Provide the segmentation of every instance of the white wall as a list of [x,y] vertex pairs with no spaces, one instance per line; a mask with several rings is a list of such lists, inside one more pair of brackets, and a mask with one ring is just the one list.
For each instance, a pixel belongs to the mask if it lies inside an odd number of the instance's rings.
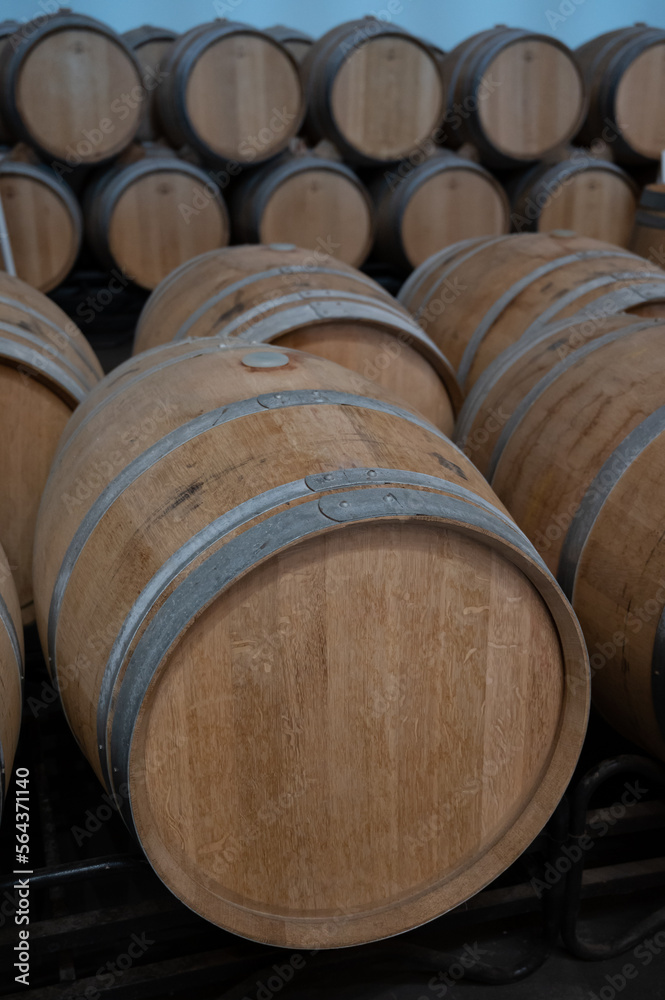
[[550,33],[573,47],[598,34],[639,21],[665,28],[665,0],[555,0],[402,0],[335,0],[334,4],[319,0],[112,0],[72,0],[68,3],[55,0],[0,0],[1,17],[23,21],[59,6],[70,6],[77,12],[97,17],[121,32],[147,22],[181,31],[218,16],[244,21],[260,27],[281,23],[300,28],[315,36],[342,21],[370,14],[385,17],[430,40],[447,50],[469,35],[498,23]]

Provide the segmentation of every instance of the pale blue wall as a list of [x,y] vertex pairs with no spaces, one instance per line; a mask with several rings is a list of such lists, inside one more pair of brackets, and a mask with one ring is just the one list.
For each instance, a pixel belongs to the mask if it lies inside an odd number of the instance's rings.
[[99,18],[121,32],[145,22],[182,30],[220,15],[264,27],[277,23],[298,27],[316,36],[337,23],[368,14],[393,17],[394,21],[417,34],[427,37],[444,49],[448,49],[470,34],[500,23],[551,33],[569,45],[576,46],[594,35],[639,21],[665,28],[665,0],[539,0],[333,0],[186,0],[74,0],[60,4],[55,0],[0,0],[1,17],[26,20],[57,5],[72,7],[75,11]]

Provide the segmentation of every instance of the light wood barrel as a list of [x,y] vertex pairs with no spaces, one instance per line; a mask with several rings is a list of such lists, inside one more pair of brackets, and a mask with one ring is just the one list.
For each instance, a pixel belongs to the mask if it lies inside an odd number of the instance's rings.
[[375,255],[383,260],[389,260],[400,267],[412,269],[420,265],[434,253],[462,239],[508,233],[510,226],[508,200],[499,182],[482,166],[449,152],[442,152],[412,169],[396,167],[376,177],[370,189],[376,201],[376,222]]
[[626,247],[630,242],[637,204],[638,186],[627,173],[615,164],[592,158],[582,150],[576,150],[571,157],[554,163],[543,163],[529,170],[511,185],[512,205],[511,221],[513,229],[519,232],[546,232],[559,229],[569,229],[580,235]]
[[82,217],[78,201],[69,187],[57,178],[56,174],[46,166],[14,161],[8,157],[0,158],[0,193],[17,276],[41,291],[48,291],[61,283],[73,267],[79,252],[82,238]]
[[13,571],[25,624],[33,620],[32,583],[32,558],[34,529],[39,503],[58,441],[73,410],[102,376],[102,369],[87,341],[66,315],[45,296],[20,280],[0,271],[0,415],[3,432],[0,438],[0,540]]
[[665,697],[662,683],[665,531],[662,496],[665,419],[665,321],[661,319],[619,325],[568,354],[530,387],[501,430],[486,471],[493,486],[573,601],[589,643],[594,686],[603,712],[632,739],[665,758]]
[[363,263],[370,251],[373,238],[373,210],[371,201],[362,183],[350,168],[336,161],[323,159],[316,156],[291,157],[278,164],[269,164],[255,171],[239,184],[230,198],[235,241],[242,243],[289,243],[314,251],[326,251],[334,257],[356,267]]
[[584,82],[572,52],[561,42],[550,36],[502,26],[473,35],[448,52],[442,64],[442,75],[447,108],[444,120],[445,144],[457,148],[465,142],[473,142],[485,163],[497,167],[512,167],[542,158],[572,137],[580,126],[585,108]]
[[665,146],[665,110],[659,96],[665,86],[665,31],[641,24],[603,34],[576,49],[577,60],[585,75],[589,97],[588,114],[579,135],[580,144],[587,145],[600,138],[611,148],[613,158],[620,162],[637,163],[658,159]]
[[412,274],[400,291],[399,298],[454,366],[463,390],[468,392],[481,372],[506,348],[513,344],[535,320],[543,323],[572,316],[591,301],[611,291],[662,275],[659,268],[622,248],[564,231],[554,231],[549,233],[523,234],[463,241],[434,255]]
[[137,324],[134,354],[164,343],[195,337],[222,336],[248,343],[270,343],[297,348],[337,362],[399,395],[447,433],[452,433],[455,414],[461,406],[461,394],[449,362],[400,305],[381,286],[341,261],[320,261],[309,252],[286,244],[279,245],[235,247],[205,255],[170,275],[155,291],[146,304]]
[[220,20],[194,28],[178,37],[162,67],[166,77],[156,92],[162,127],[175,147],[189,145],[207,159],[244,164],[263,162],[284,150],[299,128],[304,114],[304,99],[298,64],[286,48],[268,34],[245,24]]
[[101,162],[118,154],[132,141],[138,128],[145,96],[139,63],[121,37],[105,24],[85,16],[65,12],[41,18],[22,27],[16,45],[5,49],[3,65],[3,85],[0,91],[1,110],[13,133],[34,146],[47,158],[64,161],[73,166]]
[[313,44],[302,65],[308,92],[306,131],[312,142],[324,137],[334,143],[349,162],[369,166],[401,159],[431,139],[441,120],[444,111],[439,70],[435,57],[425,43],[393,24],[368,17],[339,25],[325,34]]
[[[12,42],[12,36],[23,28],[20,22],[12,20],[0,21],[0,81],[2,78],[2,69],[5,59],[5,51],[8,46],[11,50]],[[9,124],[5,118],[2,109],[2,102],[0,99],[0,144],[5,144],[9,145],[15,140]]]
[[301,63],[307,54],[314,40],[311,36],[297,29],[282,25],[275,25],[265,29],[265,33],[269,35],[285,46],[298,63]]
[[638,212],[636,212],[630,245],[631,250],[662,267],[665,263],[665,184],[659,183],[645,186],[640,197]]
[[204,170],[173,156],[148,156],[133,164],[115,167],[105,173],[88,192],[85,204],[86,232],[91,246],[105,267],[116,266],[144,288],[152,289],[175,268],[190,259],[215,248],[226,246],[229,240],[229,223],[227,210],[219,188]]
[[143,77],[143,85],[147,93],[143,114],[137,135],[138,139],[144,141],[154,140],[164,133],[159,119],[156,96],[157,88],[162,84],[161,68],[177,35],[173,30],[149,25],[145,25],[126,32],[122,36],[129,47],[133,50],[141,65]]
[[[156,872],[184,902],[209,920],[247,937],[289,947],[331,947],[361,943],[405,930],[457,905],[507,867],[541,828],[566,787],[584,739],[588,677],[581,632],[558,588],[471,464],[445,437],[372,384],[327,361],[282,347],[230,348],[199,340],[155,350],[114,370],[68,427],[44,497],[36,541],[39,626],[70,725],[97,774],[116,796]],[[81,483],[90,493],[75,503]],[[364,864],[349,866],[349,851]]]
[[0,821],[2,817],[3,806],[11,777],[20,728],[23,694],[24,666],[24,647],[20,605],[12,575],[5,553],[0,546]]

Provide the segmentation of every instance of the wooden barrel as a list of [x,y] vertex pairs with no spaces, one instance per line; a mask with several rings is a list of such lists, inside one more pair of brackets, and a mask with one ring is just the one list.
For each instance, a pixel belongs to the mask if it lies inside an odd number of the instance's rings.
[[662,319],[634,316],[622,311],[610,316],[603,308],[594,314],[595,303],[572,318],[530,329],[514,344],[501,353],[481,374],[466,398],[455,431],[455,440],[482,473],[487,476],[493,466],[493,457],[506,425],[527,395],[559,362],[597,338],[601,338],[615,330],[637,331],[663,322],[665,318],[665,280],[660,285]]
[[639,187],[627,173],[615,164],[592,158],[582,150],[576,150],[571,157],[552,163],[542,163],[528,170],[511,185],[512,214],[511,221],[513,229],[518,232],[545,232],[561,229],[571,230],[579,235],[625,247],[629,245],[633,228]]
[[282,25],[275,25],[265,29],[265,33],[276,39],[279,42],[288,50],[298,63],[301,63],[307,54],[314,40],[311,36],[297,29]]
[[370,188],[376,202],[375,255],[401,267],[411,269],[419,266],[434,253],[462,239],[508,233],[510,225],[508,200],[499,182],[482,166],[449,152],[442,152],[412,169],[408,163],[377,176]]
[[146,93],[142,85],[140,66],[123,39],[108,26],[91,18],[64,11],[29,23],[14,35],[17,44],[5,48],[0,99],[3,114],[13,133],[35,147],[47,158],[63,161],[72,166],[101,162],[118,154],[131,142],[137,130]]
[[665,690],[662,685],[665,531],[662,497],[665,423],[665,320],[622,323],[566,355],[529,388],[502,428],[486,471],[491,484],[557,577],[578,613],[589,644],[594,686],[602,709],[626,735],[665,758]]
[[[5,52],[8,46],[11,50],[13,35],[23,27],[18,21],[10,20],[0,21],[0,80],[1,78],[1,68],[5,59]],[[2,109],[2,102],[0,99],[0,144],[5,145],[9,145],[15,140],[9,124],[5,119]]]
[[268,34],[245,24],[219,20],[193,28],[180,36],[173,45],[162,68],[166,76],[157,91],[159,113],[163,128],[175,147],[189,145],[207,159],[242,164],[259,163],[284,150],[299,128],[304,114],[304,99],[298,64],[288,50]]
[[17,276],[41,291],[48,291],[62,282],[73,267],[80,249],[82,234],[82,217],[78,202],[70,188],[58,178],[54,172],[46,166],[14,161],[9,157],[0,158],[0,193]]
[[[322,359],[281,347],[231,348],[197,340],[136,357],[110,374],[69,427],[44,496],[36,540],[39,628],[70,724],[92,766],[118,800],[154,868],[174,893],[207,919],[250,938],[290,947],[330,947],[356,944],[403,931],[457,905],[507,867],[541,828],[565,789],[582,743],[586,720],[588,673],[581,632],[558,588],[470,462],[443,435],[370,382]],[[82,485],[88,492],[80,504],[73,501]],[[76,683],[65,683],[74,663]]]
[[40,499],[58,441],[73,410],[102,376],[102,369],[87,341],[66,315],[45,296],[20,280],[0,271],[0,420],[3,430],[0,440],[0,541],[14,574],[25,624],[34,619],[32,596],[32,559],[34,528]]
[[0,546],[0,821],[2,817],[4,802],[11,777],[20,728],[23,693],[24,669],[23,665],[24,651],[20,604],[6,555]]
[[122,36],[129,47],[133,50],[141,65],[143,77],[143,85],[147,93],[143,114],[137,135],[138,139],[144,141],[153,140],[164,134],[158,114],[156,92],[162,82],[161,67],[177,35],[173,30],[149,25],[144,25],[126,32]]
[[469,141],[478,149],[483,161],[492,166],[505,168],[540,159],[572,137],[580,126],[585,108],[584,82],[572,52],[562,43],[553,37],[524,30],[499,26],[472,36],[448,52],[441,66],[447,108],[444,120],[445,144],[455,148]]
[[215,248],[226,246],[229,240],[229,223],[227,210],[219,188],[205,171],[174,156],[147,156],[135,163],[110,169],[91,186],[85,201],[86,232],[90,245],[104,266],[119,268],[141,287],[152,289],[175,268],[191,258]]
[[373,237],[373,211],[371,201],[363,185],[353,171],[342,163],[313,156],[295,156],[277,164],[269,164],[254,171],[238,185],[230,199],[235,241],[243,243],[291,243],[308,250],[324,250],[334,257],[356,267],[363,263],[370,251]]
[[577,49],[576,56],[585,76],[589,97],[588,113],[578,137],[581,145],[590,145],[595,139],[601,139],[611,148],[613,158],[620,162],[639,163],[658,159],[665,146],[665,111],[658,96],[665,85],[665,30],[640,24],[599,35]]
[[461,405],[461,394],[448,360],[388,293],[366,276],[339,261],[319,261],[310,252],[285,244],[281,245],[235,247],[202,256],[170,275],[153,293],[139,318],[134,347],[135,354],[161,344],[193,337],[223,336],[249,343],[271,343],[300,349],[334,361],[381,385],[417,407],[422,414],[447,433],[452,433],[454,418]]
[[479,375],[498,354],[517,340],[534,321],[546,322],[571,316],[588,303],[612,290],[662,275],[660,269],[622,248],[576,235],[568,231],[554,231],[550,233],[524,234],[464,241],[436,254],[415,271],[400,291],[399,299],[414,316],[455,368],[462,388],[467,392]]
[[340,24],[325,34],[313,44],[303,63],[308,93],[306,131],[312,142],[324,137],[334,143],[349,162],[369,166],[402,159],[430,139],[440,123],[444,111],[439,70],[435,57],[426,44],[397,26],[371,17]]
[[665,184],[658,183],[646,186],[641,193],[638,211],[636,212],[630,245],[631,250],[662,267],[665,263]]

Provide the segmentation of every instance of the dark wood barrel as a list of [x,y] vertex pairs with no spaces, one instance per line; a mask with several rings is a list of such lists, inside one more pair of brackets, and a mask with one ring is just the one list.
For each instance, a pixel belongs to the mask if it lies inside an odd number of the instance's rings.
[[[20,728],[23,696],[24,671],[23,660],[24,656],[23,633],[20,604],[6,555],[0,545],[0,821],[2,817],[5,799],[11,777]],[[10,811],[14,812],[13,802]]]
[[552,230],[569,229],[580,235],[626,247],[630,243],[638,197],[638,186],[630,176],[616,164],[591,157],[580,148],[557,162],[542,163],[528,170],[518,178],[513,178],[509,187],[512,205],[511,219],[512,227],[517,232],[547,232]]
[[[8,46],[11,50],[12,39],[16,32],[21,30],[22,26],[19,21],[10,20],[0,21],[0,80],[2,77],[2,69],[5,59],[5,51]],[[5,144],[9,145],[15,140],[9,123],[5,118],[2,109],[2,102],[0,99],[0,144]]]
[[274,38],[287,48],[299,64],[303,61],[314,41],[313,37],[306,33],[294,28],[283,25],[275,25],[268,28],[264,29],[267,34]]
[[427,44],[393,24],[369,17],[339,25],[319,38],[312,46],[303,63],[308,95],[306,133],[313,142],[325,138],[333,142],[349,162],[369,166],[400,160],[431,139],[441,120],[444,108],[438,64]]
[[154,140],[164,133],[159,118],[156,95],[157,89],[163,81],[161,68],[178,34],[170,29],[147,25],[123,33],[123,38],[136,55],[141,65],[143,77],[143,85],[147,93],[142,119],[137,135],[138,139],[144,141]]
[[146,93],[142,84],[140,65],[123,38],[106,25],[94,19],[69,12],[42,17],[23,26],[13,37],[17,44],[4,47],[0,96],[3,115],[13,133],[38,149],[45,158],[63,161],[72,167],[104,161],[118,155],[133,139],[138,128]]
[[[279,346],[221,348],[218,342],[197,340],[135,357],[109,375],[67,429],[44,498],[35,542],[40,636],[71,728],[162,880],[186,904],[210,921],[251,939],[292,948],[329,948],[366,942],[404,931],[461,903],[511,865],[539,832],[565,791],[583,742],[588,704],[588,668],[582,634],[562,592],[472,464],[441,433],[372,383],[329,361]],[[81,482],[88,490],[81,504],[69,502]]]
[[205,171],[172,155],[160,155],[158,151],[154,154],[130,164],[111,168],[95,181],[87,192],[85,202],[86,231],[89,243],[104,266],[118,268],[141,287],[151,289],[182,263],[204,252],[227,245],[229,238],[229,223],[227,210],[219,188]]
[[445,144],[455,148],[469,141],[478,149],[483,161],[494,167],[509,168],[540,159],[572,137],[579,128],[585,109],[584,82],[573,53],[561,42],[550,36],[519,29],[499,26],[472,36],[447,53],[442,65],[444,92],[447,106],[443,128]]
[[600,35],[578,48],[575,53],[585,75],[589,97],[588,113],[578,137],[580,144],[589,145],[598,138],[610,147],[613,158],[620,162],[641,163],[659,159],[661,151],[665,148],[665,111],[660,95],[665,87],[665,30],[644,25],[636,25]]
[[208,160],[242,164],[261,163],[284,150],[299,128],[304,115],[304,98],[298,63],[285,47],[268,34],[246,24],[220,20],[198,26],[183,34],[173,44],[162,68],[166,76],[156,93],[161,123],[172,144],[178,148],[188,144]]
[[290,243],[302,248],[326,253],[355,267],[359,267],[370,253],[373,237],[373,206],[363,184],[349,167],[335,160],[328,160],[315,156],[292,156],[281,162],[266,164],[242,179],[229,196],[235,241],[242,243]]
[[64,280],[74,265],[80,249],[82,236],[82,216],[78,201],[69,187],[47,166],[15,161],[10,155],[0,159],[0,193],[17,276],[44,293],[54,288]]
[[442,151],[414,168],[408,162],[377,174],[369,188],[376,202],[376,229],[374,253],[378,259],[390,261],[401,268],[413,269],[441,249],[466,238],[497,235],[509,232],[509,204],[501,185],[485,168],[451,152]]

